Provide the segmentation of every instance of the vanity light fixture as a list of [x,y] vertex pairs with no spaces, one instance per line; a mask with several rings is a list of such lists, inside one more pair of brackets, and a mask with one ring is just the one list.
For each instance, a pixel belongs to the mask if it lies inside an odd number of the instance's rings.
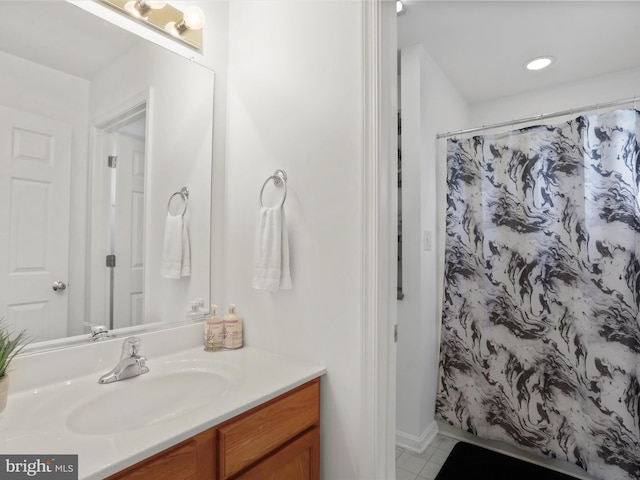
[[101,3],[105,4],[145,25],[152,27],[196,49],[202,49],[202,31],[205,21],[205,15],[200,8],[193,6],[180,10],[165,1],[141,0],[95,0]]
[[401,0],[397,0],[396,3],[396,12],[398,15],[406,12],[406,9],[402,1]]
[[553,57],[549,56],[545,56],[541,57],[537,57],[527,62],[526,67],[529,70],[535,71],[543,69],[549,66],[553,63]]

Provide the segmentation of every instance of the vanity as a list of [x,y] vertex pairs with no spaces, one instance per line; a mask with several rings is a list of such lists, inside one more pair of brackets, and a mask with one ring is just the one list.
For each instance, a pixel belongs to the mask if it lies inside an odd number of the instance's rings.
[[320,378],[326,371],[323,367],[249,346],[231,351],[205,352],[199,342],[203,325],[196,324],[140,335],[140,352],[147,357],[148,374],[101,385],[97,379],[117,363],[124,338],[16,358],[7,409],[0,415],[0,452],[7,454],[78,455],[79,479],[231,479],[268,478],[319,479]]
[[165,479],[170,480],[205,479],[266,479],[270,478],[305,479],[319,479],[320,418],[319,413],[319,379],[315,379],[276,398],[186,440],[108,478],[109,480],[126,479]]

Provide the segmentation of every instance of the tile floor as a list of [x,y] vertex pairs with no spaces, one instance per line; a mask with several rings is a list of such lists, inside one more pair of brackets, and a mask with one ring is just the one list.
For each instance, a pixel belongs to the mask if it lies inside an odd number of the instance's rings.
[[438,434],[422,454],[415,454],[400,447],[396,447],[396,480],[434,480],[444,462],[458,440]]

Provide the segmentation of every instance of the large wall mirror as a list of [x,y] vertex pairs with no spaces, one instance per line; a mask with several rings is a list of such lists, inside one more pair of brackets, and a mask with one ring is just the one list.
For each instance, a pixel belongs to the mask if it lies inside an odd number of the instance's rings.
[[[208,306],[210,291],[210,243],[213,100],[213,71],[128,32],[66,1],[0,1],[0,316],[15,331],[26,329],[35,348],[58,346],[88,338],[92,325],[103,325],[111,331],[161,325],[185,320],[193,300],[200,299]],[[188,236],[179,229],[182,222]]]

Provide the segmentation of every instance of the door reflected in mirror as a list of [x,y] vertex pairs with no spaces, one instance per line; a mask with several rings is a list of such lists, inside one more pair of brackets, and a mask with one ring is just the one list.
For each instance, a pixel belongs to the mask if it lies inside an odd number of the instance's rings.
[[109,275],[104,292],[108,299],[108,330],[144,324],[144,295],[143,278],[144,256],[144,194],[146,161],[145,150],[146,103],[120,114],[113,125],[107,128],[98,128],[98,138],[107,137],[106,150],[97,162],[107,160],[108,172],[106,176],[105,197],[100,200],[108,207],[108,214],[104,219],[107,226],[106,246],[99,245],[95,248],[106,248],[105,267]]
[[[141,325],[159,325],[185,320],[192,301],[199,298],[209,305],[212,134],[213,114],[213,71],[123,30],[67,2],[4,1],[0,3],[0,243],[0,315],[17,331],[26,329],[33,341],[57,346],[64,338],[88,335],[91,325],[104,325],[111,330]],[[176,279],[161,277],[164,235],[168,198],[183,187],[190,189],[189,206],[183,218],[189,233],[190,274]]]

